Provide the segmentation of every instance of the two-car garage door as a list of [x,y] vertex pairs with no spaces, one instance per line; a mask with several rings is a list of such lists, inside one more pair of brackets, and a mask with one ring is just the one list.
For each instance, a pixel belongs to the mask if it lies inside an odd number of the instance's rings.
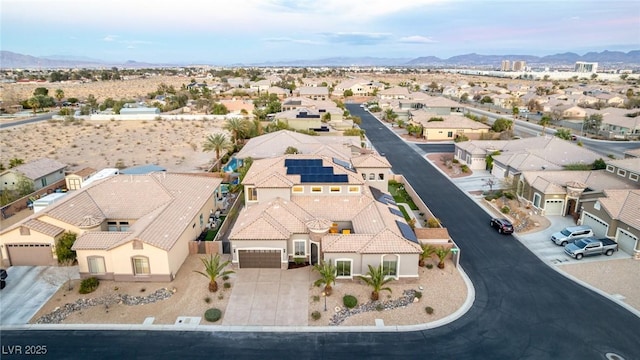
[[14,266],[49,266],[55,263],[54,262],[51,246],[50,244],[38,243],[21,243],[19,244],[6,244],[7,249],[11,265]]
[[281,250],[238,250],[239,262],[239,268],[281,268]]
[[595,237],[606,237],[607,235],[609,225],[605,222],[589,213],[585,212],[583,218],[583,225],[590,226],[593,230]]

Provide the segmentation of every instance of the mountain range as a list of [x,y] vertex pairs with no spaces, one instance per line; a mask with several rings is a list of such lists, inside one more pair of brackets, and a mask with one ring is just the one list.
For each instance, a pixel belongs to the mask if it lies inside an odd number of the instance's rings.
[[[640,66],[640,49],[627,52],[605,50],[601,52],[591,52],[581,55],[571,52],[544,56],[522,55],[483,55],[474,53],[450,57],[445,59],[434,56],[429,56],[413,58],[351,57],[335,57],[307,60],[293,60],[230,64],[236,66],[434,66],[438,67],[459,66],[488,66],[499,67],[503,59],[512,61],[521,60],[526,61],[529,66],[541,65],[571,66],[577,61],[597,62],[604,65]],[[106,68],[114,66],[128,68],[143,68],[188,66],[188,62],[182,63],[167,64],[140,62],[131,60],[120,63],[103,61],[86,57],[55,55],[38,57],[1,50],[0,55],[0,68],[8,69],[15,68]],[[207,64],[205,61],[198,64]]]

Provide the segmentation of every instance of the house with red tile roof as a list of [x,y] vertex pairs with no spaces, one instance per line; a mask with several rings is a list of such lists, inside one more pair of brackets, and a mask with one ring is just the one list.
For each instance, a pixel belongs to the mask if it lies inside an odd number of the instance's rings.
[[290,155],[261,159],[254,162],[243,180],[245,204],[229,234],[232,250],[232,263],[241,268],[287,268],[289,262],[300,261],[316,264],[321,261],[331,261],[338,269],[338,278],[352,278],[366,273],[369,265],[375,266],[382,265],[387,275],[396,278],[418,277],[418,255],[422,252],[418,240],[390,195],[386,192],[391,165],[384,158],[377,155],[368,154],[352,157],[350,161],[317,155]]

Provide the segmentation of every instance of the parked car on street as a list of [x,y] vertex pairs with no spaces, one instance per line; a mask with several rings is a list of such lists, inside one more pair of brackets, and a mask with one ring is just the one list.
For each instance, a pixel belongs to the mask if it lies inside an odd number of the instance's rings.
[[506,234],[510,234],[514,232],[514,228],[512,224],[508,219],[504,218],[492,218],[490,222],[491,227],[496,228],[499,233]]
[[616,251],[618,251],[618,244],[613,240],[606,238],[597,239],[595,238],[583,238],[576,241],[565,246],[564,250],[566,254],[578,260],[582,259],[585,256],[589,256],[605,254],[605,255],[610,256]]
[[571,226],[565,228],[559,232],[552,234],[551,239],[556,245],[566,246],[569,243],[573,242],[578,239],[582,238],[593,237],[594,235],[593,231],[591,227],[584,225],[579,226]]

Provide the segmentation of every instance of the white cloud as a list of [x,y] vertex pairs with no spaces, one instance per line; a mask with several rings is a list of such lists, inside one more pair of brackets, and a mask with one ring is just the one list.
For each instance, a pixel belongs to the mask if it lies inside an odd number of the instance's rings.
[[398,41],[403,43],[424,44],[430,43],[434,43],[437,42],[428,37],[426,37],[418,35],[412,35],[414,36],[409,36],[400,38]]
[[116,40],[117,36],[115,35],[106,35],[103,39],[103,41],[108,42],[112,42]]
[[297,39],[286,37],[272,37],[270,38],[265,38],[262,40],[266,42],[277,43],[285,43],[308,44],[310,45],[319,44],[319,42],[308,39]]

